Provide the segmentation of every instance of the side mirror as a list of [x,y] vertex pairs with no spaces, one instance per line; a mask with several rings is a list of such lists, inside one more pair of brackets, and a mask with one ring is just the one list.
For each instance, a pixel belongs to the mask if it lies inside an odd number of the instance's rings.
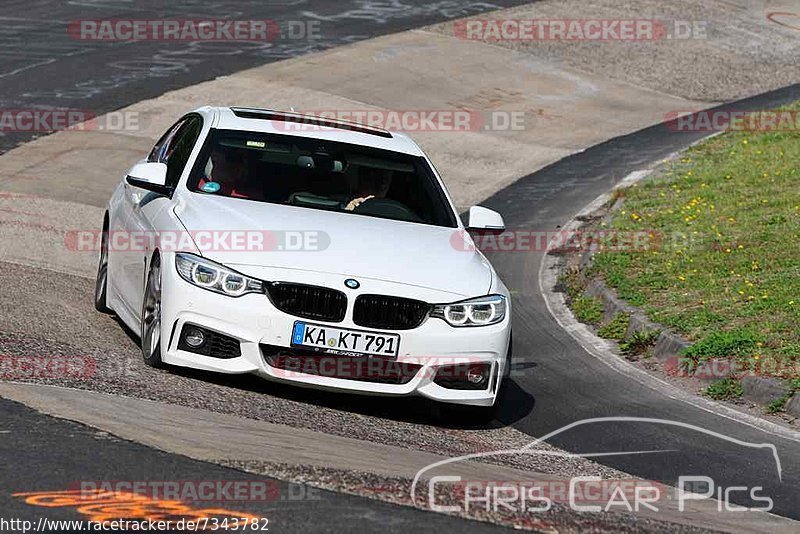
[[133,186],[137,187],[165,195],[171,195],[172,189],[166,185],[167,169],[166,164],[155,162],[146,162],[142,163],[138,163],[130,169],[126,178],[127,183]]
[[505,231],[505,225],[502,216],[497,212],[481,206],[472,206],[469,211],[467,227],[467,231],[476,231],[481,233],[500,234]]

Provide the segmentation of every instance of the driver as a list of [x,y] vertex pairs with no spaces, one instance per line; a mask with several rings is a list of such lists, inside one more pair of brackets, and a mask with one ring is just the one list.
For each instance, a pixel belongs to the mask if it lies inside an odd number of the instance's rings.
[[373,198],[385,198],[392,184],[392,170],[364,166],[360,166],[358,172],[358,179],[357,186],[352,198],[346,206],[344,210],[352,211],[361,204]]
[[215,182],[220,185],[219,194],[226,196],[258,200],[262,200],[263,194],[250,180],[250,162],[246,151],[227,148],[217,146],[213,150],[210,158],[212,166],[210,173],[199,181],[198,187],[202,188],[207,182]]

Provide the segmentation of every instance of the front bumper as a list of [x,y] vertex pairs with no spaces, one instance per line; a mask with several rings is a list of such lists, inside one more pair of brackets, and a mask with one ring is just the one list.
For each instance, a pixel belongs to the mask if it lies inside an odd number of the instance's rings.
[[[511,306],[503,322],[485,327],[453,328],[441,319],[429,318],[420,326],[412,330],[384,331],[398,333],[401,338],[397,364],[420,365],[412,378],[404,383],[384,383],[349,377],[309,374],[297,368],[289,369],[270,366],[262,346],[291,348],[291,335],[294,322],[302,319],[285,313],[275,308],[265,294],[252,294],[232,298],[196,287],[179,278],[173,269],[164,269],[162,284],[162,360],[168,364],[230,374],[254,373],[266,379],[313,388],[391,396],[419,395],[441,402],[481,406],[493,405],[504,371],[510,331]],[[180,334],[187,323],[235,338],[240,344],[241,356],[225,359],[202,355],[178,348]],[[491,373],[485,389],[472,390],[445,388],[434,382],[437,370],[443,366],[490,363]],[[318,321],[307,321],[343,328],[366,330],[352,322],[352,303],[357,292],[348,295],[348,311],[344,321],[335,324]]]

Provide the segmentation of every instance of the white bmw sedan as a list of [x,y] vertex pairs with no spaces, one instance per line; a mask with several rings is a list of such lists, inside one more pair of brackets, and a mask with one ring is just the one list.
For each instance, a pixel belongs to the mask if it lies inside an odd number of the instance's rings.
[[133,166],[114,192],[105,215],[95,296],[97,310],[116,313],[140,338],[145,363],[154,366],[168,364],[224,373],[255,373],[267,379],[316,388],[391,396],[420,395],[443,403],[469,405],[472,411],[490,415],[511,363],[511,306],[508,291],[486,258],[474,246],[468,232],[503,232],[502,216],[483,207],[470,208],[467,228],[463,225],[441,178],[420,148],[405,135],[361,125],[269,110],[203,107],[183,117],[164,134],[146,158]]

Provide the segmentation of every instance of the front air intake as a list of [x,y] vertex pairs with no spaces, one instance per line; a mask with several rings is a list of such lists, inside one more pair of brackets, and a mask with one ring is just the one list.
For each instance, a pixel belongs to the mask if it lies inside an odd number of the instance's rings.
[[429,315],[432,308],[430,304],[417,300],[392,296],[365,294],[357,297],[354,308],[353,320],[356,325],[372,328],[395,330],[406,330],[415,328],[421,325]]
[[340,322],[344,319],[347,307],[347,297],[343,292],[325,287],[283,282],[274,282],[267,285],[267,293],[273,305],[278,309],[288,314],[303,318],[331,322]]

